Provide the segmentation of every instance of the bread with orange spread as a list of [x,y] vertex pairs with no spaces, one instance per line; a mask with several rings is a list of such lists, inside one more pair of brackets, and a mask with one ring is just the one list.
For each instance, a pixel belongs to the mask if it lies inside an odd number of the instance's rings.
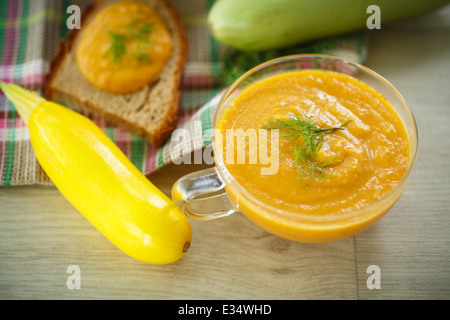
[[158,147],[168,138],[176,126],[180,97],[180,90],[183,72],[187,57],[188,44],[186,34],[178,14],[167,0],[96,0],[84,13],[80,29],[73,29],[65,42],[61,42],[58,52],[52,62],[46,79],[44,94],[48,99],[62,103],[83,113],[102,119],[108,123],[117,125],[135,134],[145,137],[153,146]]

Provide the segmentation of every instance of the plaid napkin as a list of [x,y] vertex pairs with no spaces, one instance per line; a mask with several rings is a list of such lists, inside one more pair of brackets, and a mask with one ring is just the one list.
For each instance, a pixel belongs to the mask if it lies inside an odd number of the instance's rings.
[[[323,53],[343,57],[362,63],[366,54],[366,42],[363,32],[341,37],[336,37],[285,50],[247,53],[235,51],[220,44],[211,37],[206,26],[206,16],[214,0],[171,0],[183,19],[189,41],[189,54],[183,81],[178,127],[188,130],[193,138],[181,146],[170,139],[161,148],[154,148],[143,139],[117,127],[109,125],[97,119],[92,119],[119,147],[144,174],[148,175],[171,162],[180,155],[186,156],[211,144],[208,134],[211,125],[215,108],[225,87],[246,70],[268,59],[290,53]],[[12,1],[0,0],[0,81],[16,83],[26,88],[42,93],[44,78],[48,71],[50,62],[57,50],[59,39],[65,37],[69,31],[66,22],[70,14],[66,13],[67,7],[74,3],[83,10],[90,1],[84,0],[16,0]],[[48,185],[52,184],[36,159],[30,142],[28,130],[16,112],[14,107],[1,92],[0,97],[0,186],[25,185],[37,184]]]

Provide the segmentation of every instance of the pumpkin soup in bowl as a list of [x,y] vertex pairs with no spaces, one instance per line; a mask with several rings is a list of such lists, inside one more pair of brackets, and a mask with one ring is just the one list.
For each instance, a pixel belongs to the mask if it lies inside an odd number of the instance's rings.
[[234,83],[224,95],[216,113],[215,123],[216,129],[213,141],[216,166],[214,170],[231,202],[232,209],[227,212],[240,212],[262,228],[280,237],[303,242],[321,242],[337,240],[353,235],[366,229],[386,213],[395,203],[403,191],[415,161],[417,149],[417,130],[414,119],[402,97],[387,81],[372,71],[358,64],[340,58],[321,55],[295,55],[272,60],[249,71]]

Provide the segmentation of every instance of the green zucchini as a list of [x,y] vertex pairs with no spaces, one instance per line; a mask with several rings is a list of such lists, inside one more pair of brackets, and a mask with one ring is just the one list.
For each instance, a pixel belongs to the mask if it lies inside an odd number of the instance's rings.
[[367,21],[375,12],[367,10],[369,6],[375,5],[379,6],[381,29],[385,22],[411,17],[429,12],[448,4],[450,0],[218,0],[213,5],[208,15],[208,24],[212,34],[217,40],[231,47],[245,51],[273,49],[280,48],[321,38],[345,33],[367,27]]

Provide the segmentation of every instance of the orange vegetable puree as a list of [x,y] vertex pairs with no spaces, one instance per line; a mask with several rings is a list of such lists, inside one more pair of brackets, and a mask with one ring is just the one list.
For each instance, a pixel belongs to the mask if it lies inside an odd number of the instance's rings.
[[123,94],[135,91],[148,84],[159,75],[172,52],[172,42],[170,34],[162,19],[153,8],[143,2],[133,1],[122,1],[108,6],[96,15],[83,31],[82,36],[76,51],[76,60],[81,74],[92,84],[102,90],[113,93]]
[[[322,128],[337,127],[349,120],[352,121],[342,129],[324,136],[323,145],[316,157],[317,162],[323,163],[331,157],[334,161],[327,166],[323,179],[300,179],[298,170],[294,164],[294,146],[299,144],[301,139],[296,141],[282,135],[280,130],[279,147],[279,167],[276,173],[271,175],[261,175],[261,167],[267,167],[267,164],[258,163],[231,164],[224,158],[225,166],[240,185],[259,199],[278,208],[303,213],[322,215],[333,213],[344,214],[372,203],[393,189],[403,177],[408,167],[410,155],[410,144],[407,132],[403,122],[391,104],[372,88],[350,76],[329,71],[304,70],[288,72],[267,78],[252,85],[239,94],[224,113],[219,122],[219,128],[224,139],[223,147],[230,145],[226,138],[226,129],[259,129],[275,118],[287,117],[294,113],[311,115],[315,118],[311,121]],[[246,155],[254,151],[247,148]],[[256,211],[249,215],[257,215]]]

